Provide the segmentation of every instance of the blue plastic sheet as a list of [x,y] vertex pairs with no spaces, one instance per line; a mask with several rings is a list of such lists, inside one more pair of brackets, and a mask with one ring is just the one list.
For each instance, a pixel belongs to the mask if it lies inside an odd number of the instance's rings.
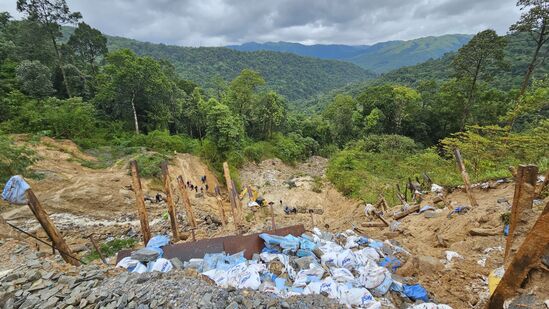
[[290,234],[291,235],[283,236],[285,237],[263,233],[258,236],[262,238],[265,242],[266,247],[273,249],[277,247],[277,246],[283,249],[283,252],[293,251],[294,253],[299,248],[300,244],[300,239]]
[[428,303],[429,299],[428,294],[426,289],[420,284],[408,285],[404,284],[403,286],[403,290],[404,294],[412,300],[412,301],[421,300]]
[[21,205],[26,205],[28,202],[26,196],[26,191],[31,188],[22,177],[18,175],[11,177],[6,184],[2,192],[2,198],[12,204]]
[[504,232],[503,230],[504,236],[508,236],[509,232],[510,225],[508,224],[507,223],[504,227]]
[[158,252],[159,256],[157,257],[162,257],[163,255],[163,251],[161,248],[166,245],[169,244],[170,239],[169,236],[165,235],[157,235],[153,237],[152,237],[147,244],[147,248]]
[[392,257],[386,256],[378,263],[379,265],[387,268],[393,272],[395,272],[397,268],[398,268],[401,266],[401,262],[396,257]]
[[204,259],[204,267],[203,271],[214,269],[227,270],[231,267],[238,264],[245,262],[246,260],[244,257],[244,251],[231,255],[227,255],[224,253],[209,253],[205,254]]
[[384,246],[383,242],[373,240],[368,243],[369,248],[370,247],[380,249]]
[[369,239],[366,237],[360,237],[357,241],[356,239],[356,243],[360,245],[365,245],[369,243]]

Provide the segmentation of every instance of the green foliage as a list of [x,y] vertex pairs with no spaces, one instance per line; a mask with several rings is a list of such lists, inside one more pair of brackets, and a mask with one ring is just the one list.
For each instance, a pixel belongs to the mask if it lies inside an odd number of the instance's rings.
[[206,117],[207,123],[206,128],[208,137],[215,143],[217,149],[218,149],[222,152],[237,148],[239,147],[244,136],[244,127],[241,119],[232,113],[228,106],[219,102],[213,98],[208,101],[208,109]]
[[[133,238],[117,238],[101,244],[99,248],[101,252],[104,257],[108,257],[112,256],[116,254],[120,251],[124,249],[131,249],[138,243],[137,239]],[[100,258],[99,254],[95,249],[81,259],[86,263],[96,260]]]
[[298,56],[290,53],[280,53],[267,51],[247,52],[240,52],[226,48],[212,47],[201,47],[197,48],[148,43],[119,37],[108,36],[108,47],[110,51],[129,48],[139,55],[146,55],[158,59],[165,59],[171,62],[181,78],[195,81],[207,89],[219,89],[219,77],[226,81],[232,80],[236,77],[245,69],[250,69],[259,73],[266,81],[265,86],[291,100],[307,98],[351,83],[373,78],[375,75],[351,63]]
[[184,135],[171,135],[166,131],[160,131],[156,130],[145,134],[132,135],[122,143],[126,146],[135,147],[144,147],[154,151],[166,153],[170,153],[175,151],[181,153],[197,153],[199,146],[199,142]]
[[53,93],[54,91],[51,79],[51,73],[49,68],[38,61],[23,60],[16,68],[16,75],[17,79],[21,84],[21,90],[32,97],[37,98],[43,98]]
[[28,168],[35,160],[36,158],[33,151],[26,147],[17,145],[7,136],[0,132],[0,183],[5,183],[12,175],[30,175]]
[[[152,152],[150,153],[146,153],[138,155],[135,159],[137,162],[139,169],[140,176],[146,178],[152,178],[161,179],[162,174],[160,167],[161,163],[169,159],[169,157],[165,155],[157,153]],[[127,173],[130,173],[129,168]]]

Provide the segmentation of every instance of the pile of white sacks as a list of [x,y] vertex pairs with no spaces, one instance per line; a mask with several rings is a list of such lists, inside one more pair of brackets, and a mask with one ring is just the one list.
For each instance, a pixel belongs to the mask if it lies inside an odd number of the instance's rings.
[[254,255],[251,260],[244,259],[243,254],[227,255],[223,253],[208,254],[202,259],[192,259],[184,264],[186,268],[194,268],[211,279],[218,285],[225,288],[230,286],[241,289],[247,288],[275,294],[280,297],[289,297],[295,295],[322,294],[337,300],[342,304],[364,308],[397,308],[386,295],[391,291],[401,297],[412,308],[452,309],[447,305],[431,303],[426,291],[420,284],[408,285],[398,281],[400,277],[391,274],[400,264],[399,257],[406,258],[409,254],[405,249],[388,241],[382,242],[360,236],[349,230],[344,233],[334,234],[323,232],[315,228],[312,236],[304,234],[299,237],[288,235],[284,237],[265,234],[261,234],[266,246],[262,253]]

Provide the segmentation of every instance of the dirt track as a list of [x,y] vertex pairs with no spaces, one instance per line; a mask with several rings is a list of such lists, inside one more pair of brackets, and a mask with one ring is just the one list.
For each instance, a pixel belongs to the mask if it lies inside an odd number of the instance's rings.
[[[418,257],[424,257],[433,263],[420,263],[416,265],[403,265],[397,273],[406,277],[414,277],[427,288],[438,302],[448,304],[456,308],[481,308],[488,298],[487,277],[488,273],[502,264],[502,250],[505,246],[503,233],[493,236],[471,236],[468,231],[472,228],[487,228],[503,231],[501,215],[509,210],[509,204],[496,202],[503,197],[511,203],[514,187],[513,183],[505,183],[487,191],[474,189],[480,206],[465,214],[447,218],[448,209],[440,209],[433,218],[427,218],[422,214],[409,216],[401,221],[400,232],[390,232],[388,228],[361,228],[367,236],[380,239],[394,239]],[[68,141],[43,140],[35,149],[41,158],[32,168],[45,176],[43,180],[29,180],[34,191],[64,235],[71,246],[89,246],[86,236],[93,232],[100,241],[113,236],[139,234],[139,224],[134,205],[134,195],[130,188],[131,180],[127,172],[126,159],[107,169],[95,170],[81,166],[79,160],[94,160]],[[254,185],[263,197],[276,202],[275,213],[278,224],[284,226],[301,223],[308,229],[312,228],[310,214],[285,215],[278,202],[301,209],[321,209],[324,214],[315,214],[313,219],[316,226],[334,231],[341,231],[358,227],[364,222],[373,219],[367,218],[360,203],[342,196],[324,177],[327,159],[315,157],[294,167],[287,166],[278,160],[268,160],[258,164],[249,164],[240,171],[241,183]],[[179,175],[195,184],[200,184],[200,176],[206,175],[211,192],[217,183],[215,176],[198,158],[188,154],[176,154],[170,165],[173,192],[178,196],[175,178]],[[231,223],[224,229],[204,219],[209,215],[218,218],[219,212],[216,200],[211,194],[190,194],[199,224],[198,239],[234,233]],[[46,238],[27,207],[13,207],[2,203],[0,211],[6,220]],[[266,210],[260,210],[255,215],[245,207],[246,231],[257,231],[270,229],[270,216]],[[147,203],[153,233],[169,232],[168,223],[162,215],[166,209],[165,204]],[[468,205],[464,192],[457,191],[446,197],[453,206]],[[177,196],[179,222],[184,235],[190,235],[185,214]],[[548,284],[536,284],[539,296],[549,297],[549,283],[546,274],[542,279]],[[446,261],[445,253],[449,250],[459,253],[463,258]],[[9,254],[15,247],[9,243],[0,246],[0,254]],[[145,193],[154,196],[157,192],[149,189],[148,181],[144,181]],[[2,267],[6,267],[18,261],[4,261]],[[433,203],[428,195],[421,205]],[[230,214],[228,202],[224,201],[226,212]],[[534,207],[539,212],[544,203]]]

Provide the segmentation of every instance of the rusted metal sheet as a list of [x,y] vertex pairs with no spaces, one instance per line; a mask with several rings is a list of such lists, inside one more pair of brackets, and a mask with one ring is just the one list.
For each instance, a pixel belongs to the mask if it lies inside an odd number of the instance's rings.
[[[180,243],[166,246],[163,247],[164,253],[164,257],[169,259],[176,257],[183,261],[187,261],[193,258],[201,258],[207,253],[219,253],[223,251],[229,254],[233,254],[244,251],[244,255],[247,259],[251,259],[254,253],[260,253],[264,246],[264,241],[258,236],[262,233],[257,233],[243,236],[229,236],[200,240],[193,242]],[[261,232],[273,235],[285,236],[291,234],[298,237],[306,231],[303,225],[296,225],[271,231],[267,231]],[[120,250],[117,255],[117,263],[123,258],[131,255],[132,250]]]
[[[233,236],[228,239],[224,240],[224,249],[226,253],[231,254],[237,253],[244,250],[244,255],[247,259],[251,259],[254,253],[259,253],[264,247],[264,242],[259,236],[261,233],[256,233],[256,234],[247,235],[243,236]],[[305,232],[305,229],[303,225],[297,225],[293,226],[287,227],[271,231],[266,231],[262,233],[267,233],[272,235],[285,236],[291,234],[295,236],[299,236]]]

